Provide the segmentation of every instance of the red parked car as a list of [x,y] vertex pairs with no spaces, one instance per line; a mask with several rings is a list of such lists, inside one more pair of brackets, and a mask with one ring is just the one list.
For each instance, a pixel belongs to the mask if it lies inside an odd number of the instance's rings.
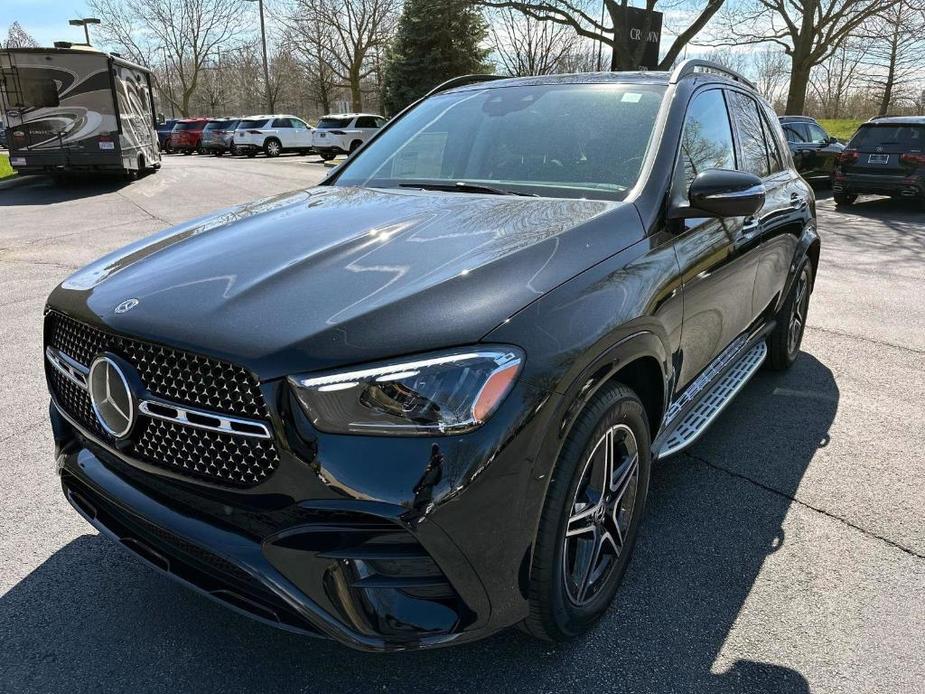
[[170,136],[169,145],[172,150],[177,152],[181,152],[188,155],[195,151],[200,154],[203,153],[202,141],[202,131],[211,120],[206,118],[192,118],[179,120],[174,126]]

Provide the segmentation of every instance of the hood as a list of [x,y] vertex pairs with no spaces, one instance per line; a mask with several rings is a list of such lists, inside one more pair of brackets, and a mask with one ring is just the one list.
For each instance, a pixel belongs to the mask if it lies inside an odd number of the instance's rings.
[[[320,187],[247,204],[173,228],[124,248],[80,270],[54,291],[48,303],[88,322],[146,339],[244,364],[263,379],[478,341],[482,336],[517,311],[571,277],[641,238],[641,224],[633,205],[615,202],[342,187]],[[128,299],[138,299],[132,310],[115,314],[115,307]]]

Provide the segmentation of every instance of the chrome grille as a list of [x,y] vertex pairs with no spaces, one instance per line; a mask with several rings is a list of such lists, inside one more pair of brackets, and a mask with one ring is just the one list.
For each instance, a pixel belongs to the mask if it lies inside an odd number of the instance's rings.
[[[98,353],[106,351],[119,355],[135,367],[146,389],[152,394],[173,402],[186,404],[217,413],[268,421],[269,414],[256,378],[242,367],[218,360],[106,332],[79,322],[53,311],[46,315],[45,338],[46,346],[51,346],[87,367]],[[206,430],[141,415],[125,452],[142,461],[189,475],[236,487],[250,487],[266,479],[279,465],[278,453],[272,439],[248,437]],[[93,412],[88,393],[69,380],[57,370],[48,365],[49,383],[60,407],[71,417],[102,441],[110,444],[112,440],[103,430]]]

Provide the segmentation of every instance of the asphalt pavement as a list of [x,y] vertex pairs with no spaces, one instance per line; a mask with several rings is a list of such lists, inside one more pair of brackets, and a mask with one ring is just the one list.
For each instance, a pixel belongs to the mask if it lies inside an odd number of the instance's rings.
[[0,457],[5,473],[0,496],[0,692],[189,690],[198,692],[289,691],[345,692],[490,691],[519,692],[924,692],[925,683],[925,301],[925,211],[910,204],[870,197],[842,211],[820,190],[819,219],[824,248],[801,358],[787,374],[760,372],[694,447],[655,466],[644,527],[617,603],[591,635],[563,646],[540,643],[513,629],[478,643],[431,652],[383,656],[356,653],[334,643],[286,634],[229,612],[160,576],[92,530],[64,501],[54,470],[41,349],[42,306],[51,288],[79,266],[146,234],[223,207],[319,182],[326,171],[315,157],[284,156],[274,160],[171,156],[159,173],[135,182],[93,181],[61,186],[39,179],[0,183]]

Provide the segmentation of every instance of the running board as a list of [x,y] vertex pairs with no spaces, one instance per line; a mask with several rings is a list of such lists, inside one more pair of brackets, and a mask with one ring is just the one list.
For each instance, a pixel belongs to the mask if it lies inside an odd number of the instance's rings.
[[678,452],[693,444],[730,402],[762,364],[767,354],[766,341],[761,340],[738,360],[731,369],[710,388],[691,410],[687,412],[658,451],[658,457],[663,458]]

